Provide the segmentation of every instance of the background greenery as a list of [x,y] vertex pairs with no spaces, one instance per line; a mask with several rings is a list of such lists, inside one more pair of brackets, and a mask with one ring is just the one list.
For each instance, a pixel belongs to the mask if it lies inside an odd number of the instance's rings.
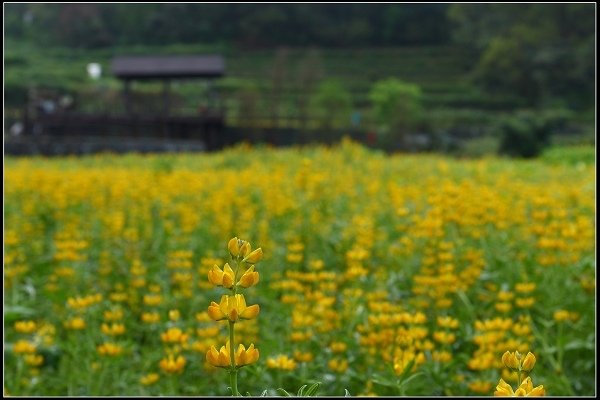
[[[77,109],[92,112],[122,112],[119,83],[110,76],[110,59],[119,54],[182,54],[219,53],[225,56],[227,77],[215,83],[220,94],[218,106],[225,109],[229,126],[296,127],[303,129],[355,128],[383,133],[398,121],[383,121],[369,93],[394,78],[405,85],[417,85],[421,92],[419,108],[424,109],[419,118],[411,115],[410,133],[426,133],[429,141],[420,147],[404,141],[404,149],[449,151],[469,156],[473,143],[512,142],[506,139],[505,127],[525,109],[530,113],[569,115],[560,127],[547,125],[546,136],[568,136],[578,141],[593,142],[595,67],[595,5],[589,4],[166,4],[5,4],[5,105],[8,117],[18,117],[28,97],[54,94],[74,96]],[[189,114],[207,103],[208,83],[180,82],[174,84],[176,111]],[[160,83],[135,85],[140,110],[159,109],[162,89]],[[88,78],[84,68],[92,61],[102,64],[104,75],[97,83]],[[340,92],[335,113],[322,112],[334,91]],[[531,148],[518,146],[507,153],[531,156]],[[407,129],[393,129],[391,142],[400,142]],[[390,146],[390,135],[378,144]]]

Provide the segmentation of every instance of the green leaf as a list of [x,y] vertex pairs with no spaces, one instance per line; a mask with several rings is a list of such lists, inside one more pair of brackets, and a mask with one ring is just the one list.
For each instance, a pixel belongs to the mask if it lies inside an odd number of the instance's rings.
[[260,397],[266,397],[268,393],[268,390],[264,390],[261,394]]
[[580,349],[593,350],[594,348],[594,344],[595,343],[581,340],[575,340],[566,344],[564,348],[566,350],[573,350]]
[[409,382],[422,375],[424,375],[423,372],[418,372],[410,376],[404,380],[400,383],[400,387],[402,387],[408,384]]
[[9,306],[4,308],[4,317],[5,323],[10,323],[19,319],[30,317],[36,313],[33,309],[21,306]]
[[288,397],[292,397],[292,395],[284,389],[282,388],[278,388],[277,391],[280,392],[283,396]]
[[352,397],[350,393],[347,389],[344,389],[345,392],[344,397]]
[[303,393],[304,389],[308,386],[306,384],[302,386],[301,386],[297,393],[297,396],[301,397],[302,395],[303,397]]
[[396,382],[394,382],[378,374],[374,374],[372,378],[372,382],[376,384],[389,387],[393,387],[393,388],[397,387],[397,386]]
[[310,397],[314,395],[316,395],[316,393],[318,390],[321,384],[321,382],[317,382],[310,386],[306,392],[306,397]]

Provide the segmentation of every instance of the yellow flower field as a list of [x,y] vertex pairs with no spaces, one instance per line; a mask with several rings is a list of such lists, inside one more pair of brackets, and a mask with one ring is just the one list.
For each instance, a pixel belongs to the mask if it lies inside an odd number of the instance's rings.
[[[594,395],[595,387],[595,166],[501,159],[459,160],[436,155],[383,155],[346,140],[337,146],[278,149],[240,146],[215,154],[101,155],[78,158],[10,158],[5,161],[4,192],[4,263],[5,393],[12,395],[231,395],[229,377],[218,366],[229,366],[228,327],[235,321],[236,343],[246,346],[231,359],[238,362],[237,385],[242,395],[296,393],[302,385],[320,382],[319,395],[489,395],[512,392],[522,380],[502,362],[505,351],[536,354],[531,379],[549,395]],[[239,282],[245,295],[236,294],[230,255],[261,247],[262,258],[255,253],[245,259],[256,263]],[[233,237],[249,241],[252,249],[230,250]],[[527,379],[519,390],[538,392]],[[237,296],[225,296],[228,288]]]

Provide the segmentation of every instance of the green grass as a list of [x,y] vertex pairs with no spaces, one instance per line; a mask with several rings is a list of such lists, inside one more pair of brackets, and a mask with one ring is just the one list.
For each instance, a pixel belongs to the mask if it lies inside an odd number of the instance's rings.
[[541,156],[541,159],[546,162],[552,164],[564,164],[577,166],[580,165],[595,165],[596,161],[596,150],[594,147],[587,145],[581,145],[579,146],[554,146],[544,151]]

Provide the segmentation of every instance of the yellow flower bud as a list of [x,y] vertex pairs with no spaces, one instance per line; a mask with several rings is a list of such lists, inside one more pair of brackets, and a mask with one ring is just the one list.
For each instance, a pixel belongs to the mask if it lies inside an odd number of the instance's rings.
[[252,286],[259,282],[259,273],[255,271],[254,270],[254,265],[252,265],[242,276],[238,282],[237,284],[242,287],[247,288]]
[[216,321],[227,319],[232,322],[235,322],[239,319],[253,319],[259,314],[260,309],[258,304],[247,307],[244,296],[240,294],[237,294],[233,296],[223,295],[219,304],[212,302],[208,309],[208,313],[211,318]]
[[251,250],[251,246],[249,242],[245,241],[243,241],[245,242],[241,245],[239,253],[244,258],[250,254]]
[[222,285],[223,287],[228,289],[232,287],[234,282],[235,274],[233,270],[231,268],[227,262],[224,266],[224,272]]
[[529,352],[528,353],[522,363],[522,370],[525,371],[531,371],[536,363],[536,359],[533,353]]
[[514,397],[514,393],[512,387],[508,384],[502,379],[501,378],[494,393],[495,398],[496,397]]
[[175,309],[171,310],[169,310],[168,314],[169,318],[171,321],[175,321],[179,320],[180,316],[180,314],[179,310]]
[[545,391],[543,385],[539,385],[531,390],[528,394],[529,397],[540,397],[545,396]]
[[214,345],[209,350],[206,355],[206,360],[212,365],[216,367],[226,368],[230,366],[230,361],[228,348],[224,346],[220,347],[222,348],[218,352]]
[[236,257],[239,255],[240,249],[240,240],[236,237],[233,238],[229,240],[228,247],[229,251],[232,256],[232,257]]
[[[225,346],[222,346],[219,351],[213,346],[207,351],[206,358],[209,363],[214,366],[224,368],[229,368],[231,364],[230,353],[230,345],[228,340]],[[239,344],[237,351],[235,351],[234,356],[236,367],[241,367],[256,362],[259,357],[259,353],[258,349],[254,348],[254,344],[251,344],[247,350],[243,344]]]
[[254,264],[258,262],[262,259],[263,255],[262,248],[258,248],[246,256],[243,260],[244,261],[251,264]]
[[219,266],[215,264],[208,273],[208,279],[211,284],[218,286],[222,285],[223,281],[223,274],[224,274],[223,270],[221,270]]
[[247,350],[244,345],[240,344],[237,351],[236,350],[235,356],[236,366],[241,367],[246,365],[251,364],[257,361],[259,357],[259,353],[258,349],[254,348],[254,344],[251,343]]
[[234,276],[235,276],[234,272],[229,265],[230,264],[225,263],[223,271],[215,264],[208,273],[208,278],[210,283],[217,286],[222,286],[225,288],[231,288],[233,285]]
[[513,369],[518,369],[520,364],[514,352],[512,353],[508,351],[507,351],[503,354],[502,359],[502,361],[506,367]]

